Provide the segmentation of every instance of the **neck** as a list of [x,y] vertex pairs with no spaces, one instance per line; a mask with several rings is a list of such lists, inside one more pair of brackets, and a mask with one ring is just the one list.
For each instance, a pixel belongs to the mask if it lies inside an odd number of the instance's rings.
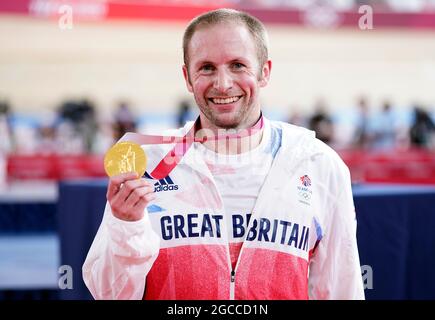
[[244,153],[249,151],[257,147],[261,142],[263,134],[263,130],[261,129],[251,135],[242,138],[222,139],[223,140],[207,141],[202,144],[207,148],[217,153],[225,155],[232,155]]
[[202,143],[207,148],[217,153],[227,155],[241,154],[242,153],[247,152],[257,147],[261,142],[263,135],[263,127],[260,127],[260,125],[258,117],[248,128],[240,129],[207,128],[201,128],[196,135],[198,138],[215,136],[219,136],[219,139],[209,139]]

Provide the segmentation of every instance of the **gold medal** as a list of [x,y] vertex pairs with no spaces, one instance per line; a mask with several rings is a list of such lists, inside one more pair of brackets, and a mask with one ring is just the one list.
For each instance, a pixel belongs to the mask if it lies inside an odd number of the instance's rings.
[[132,142],[126,141],[124,142],[117,143],[108,150],[105,156],[104,161],[104,167],[107,174],[110,177],[123,173],[134,172],[138,173],[138,177],[142,177],[145,173],[147,161],[146,155],[144,151],[139,144]]

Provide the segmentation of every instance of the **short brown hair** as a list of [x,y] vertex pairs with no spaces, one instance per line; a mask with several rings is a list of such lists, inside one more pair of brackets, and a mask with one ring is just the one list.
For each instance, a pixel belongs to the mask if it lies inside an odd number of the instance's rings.
[[233,22],[240,23],[246,27],[254,39],[257,52],[257,57],[261,67],[268,59],[268,39],[267,32],[262,22],[261,22],[256,18],[246,13],[232,9],[225,9],[219,9],[207,12],[194,18],[189,24],[184,32],[183,41],[183,55],[184,63],[187,67],[189,61],[188,52],[188,46],[195,31],[202,27],[212,26],[224,22]]

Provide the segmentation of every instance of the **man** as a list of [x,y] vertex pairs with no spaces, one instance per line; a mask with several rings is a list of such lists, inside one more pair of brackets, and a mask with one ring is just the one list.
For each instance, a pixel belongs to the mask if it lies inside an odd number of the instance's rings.
[[[183,72],[188,90],[193,93],[201,114],[195,124],[189,124],[176,135],[185,137],[193,130],[195,136],[210,136],[210,132],[219,138],[183,146],[177,166],[163,162],[174,147],[170,145],[143,146],[149,161],[146,179],[139,180],[134,174],[123,174],[110,179],[107,195],[108,201],[102,223],[83,267],[84,281],[96,299],[363,299],[364,295],[355,234],[355,216],[348,169],[333,150],[315,138],[312,132],[302,128],[265,119],[261,114],[259,92],[269,81],[271,66],[267,51],[267,36],[263,25],[255,18],[235,10],[221,9],[196,17],[186,29],[183,40],[184,60]],[[221,134],[223,130],[236,132],[239,136]]]

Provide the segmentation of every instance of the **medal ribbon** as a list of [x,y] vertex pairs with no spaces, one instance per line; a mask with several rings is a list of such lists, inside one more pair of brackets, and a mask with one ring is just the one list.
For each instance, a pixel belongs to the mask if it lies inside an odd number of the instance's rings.
[[190,130],[183,137],[175,136],[144,135],[130,132],[125,134],[118,142],[130,141],[140,145],[163,144],[171,144],[175,143],[175,145],[164,157],[150,174],[151,177],[155,179],[162,179],[168,176],[169,174],[176,166],[194,142],[200,142],[202,143],[211,140],[216,140],[242,138],[245,137],[250,136],[259,130],[263,129],[264,125],[263,117],[261,114],[260,118],[255,125],[250,128],[239,133],[235,133],[220,135],[205,136],[200,138],[195,137],[200,128],[200,118],[198,117]]

